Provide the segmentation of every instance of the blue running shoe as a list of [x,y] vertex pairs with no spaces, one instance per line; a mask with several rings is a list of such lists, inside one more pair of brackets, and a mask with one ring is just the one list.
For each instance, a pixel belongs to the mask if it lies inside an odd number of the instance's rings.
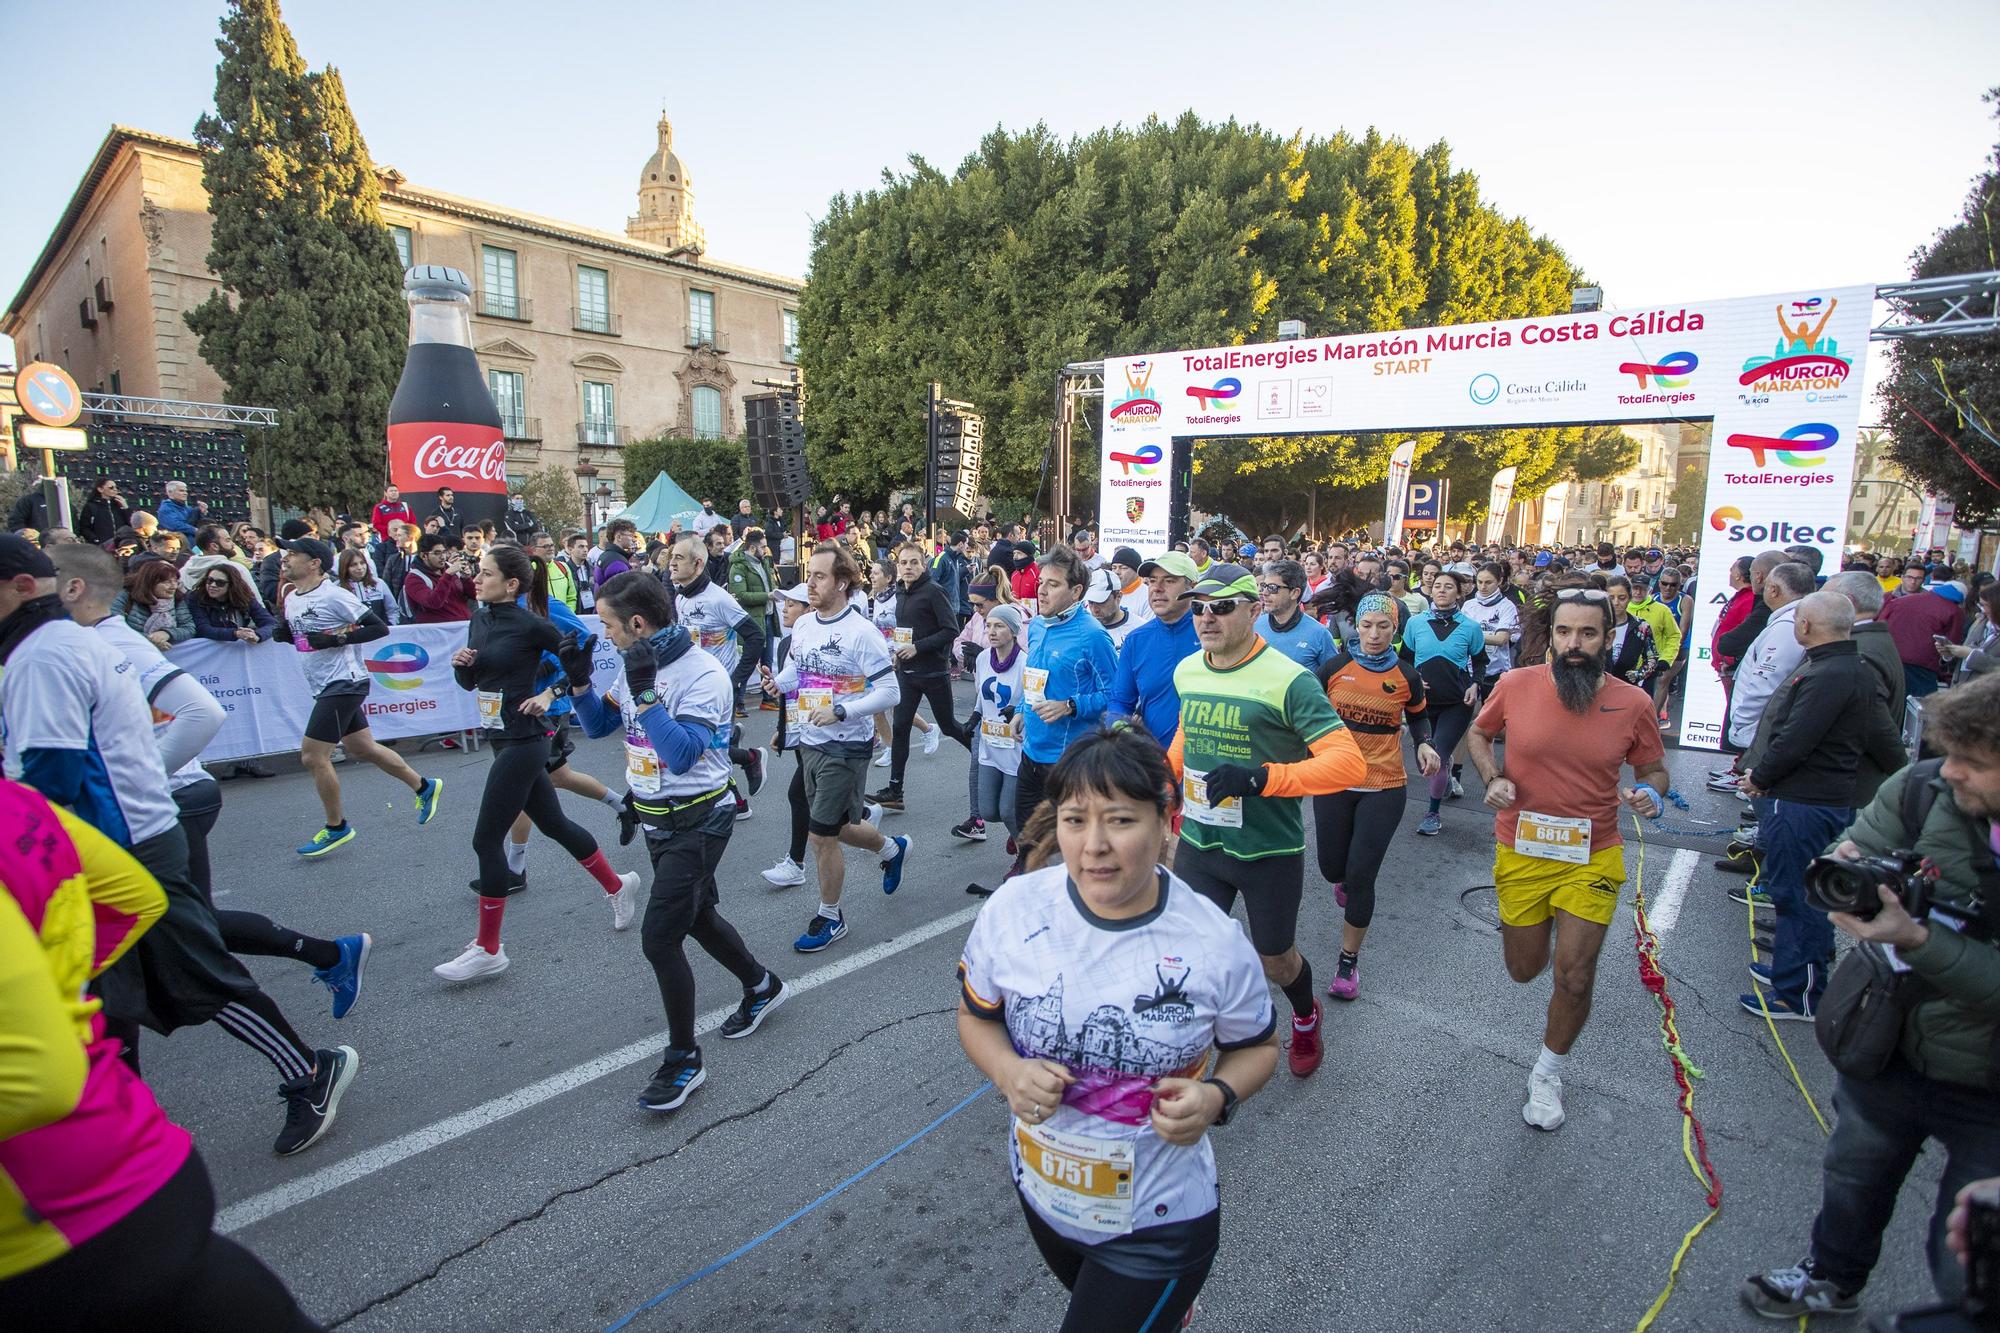
[[1442,821],[1439,812],[1428,812],[1420,821],[1416,829],[1417,834],[1424,836],[1436,836],[1440,834],[1442,829]]
[[443,783],[441,778],[431,778],[426,781],[422,789],[416,794],[415,802],[419,826],[427,824],[435,817]]
[[346,824],[337,832],[324,826],[305,844],[295,850],[302,857],[317,858],[357,838],[357,832],[351,824]]
[[794,947],[796,952],[807,953],[820,951],[842,938],[848,932],[843,918],[827,918],[816,912],[804,933],[795,941]]
[[894,894],[900,886],[912,839],[907,835],[893,837],[888,840],[897,847],[894,855],[882,860],[882,889],[885,894]]
[[371,936],[363,933],[341,937],[334,942],[340,953],[340,960],[331,967],[313,970],[314,979],[332,991],[332,1015],[335,1020],[343,1019],[351,1010],[358,999],[372,942]]

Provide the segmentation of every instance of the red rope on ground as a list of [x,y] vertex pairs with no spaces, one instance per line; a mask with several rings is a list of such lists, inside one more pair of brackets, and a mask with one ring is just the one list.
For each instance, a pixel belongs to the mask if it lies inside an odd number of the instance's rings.
[[1693,1088],[1690,1069],[1697,1078],[1701,1072],[1693,1067],[1681,1044],[1673,1002],[1667,990],[1667,978],[1657,960],[1658,942],[1647,923],[1643,899],[1635,899],[1635,941],[1642,984],[1654,995],[1662,1009],[1661,1026],[1663,1044],[1667,1049],[1678,1090],[1678,1105],[1692,1132],[1699,1174],[1708,1182],[1706,1201],[1711,1210],[1720,1206],[1723,1190],[1719,1175],[1709,1156],[1703,1127],[1691,1107]]

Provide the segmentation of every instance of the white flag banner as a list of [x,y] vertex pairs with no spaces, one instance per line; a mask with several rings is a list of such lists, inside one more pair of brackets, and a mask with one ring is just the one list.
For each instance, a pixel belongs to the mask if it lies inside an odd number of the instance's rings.
[[1493,478],[1490,489],[1486,525],[1486,540],[1491,542],[1503,540],[1507,516],[1512,503],[1514,488],[1518,469],[1512,465],[1498,471]]
[[[257,755],[297,752],[313,703],[301,666],[302,654],[291,644],[274,641],[253,645],[202,640],[187,641],[169,650],[168,658],[192,676],[224,706],[225,722],[200,757],[203,762],[229,761]],[[379,740],[450,733],[479,727],[475,695],[457,686],[449,659],[466,644],[468,622],[394,625],[386,638],[359,646],[372,681],[365,708],[370,729]],[[602,635],[597,617],[585,615],[584,622],[598,637],[593,675],[601,693],[618,679],[619,655]]]
[[1384,545],[1399,545],[1414,456],[1415,440],[1406,440],[1397,446],[1391,456],[1388,473],[1383,536]]

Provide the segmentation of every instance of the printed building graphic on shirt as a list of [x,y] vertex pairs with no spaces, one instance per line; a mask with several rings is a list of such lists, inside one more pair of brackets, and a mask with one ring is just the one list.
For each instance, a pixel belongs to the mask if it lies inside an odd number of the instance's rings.
[[1020,999],[1008,1007],[1007,1024],[1017,1049],[1061,1062],[1072,1067],[1105,1070],[1129,1075],[1156,1076],[1181,1070],[1206,1056],[1207,1041],[1165,1040],[1140,1033],[1139,1026],[1168,1032],[1183,1022],[1187,1004],[1182,988],[1185,978],[1163,978],[1159,995],[1136,997],[1144,1007],[1139,1016],[1119,1005],[1103,1004],[1092,1010],[1074,1034],[1068,1027],[1063,1008],[1063,980],[1060,972],[1043,995]]

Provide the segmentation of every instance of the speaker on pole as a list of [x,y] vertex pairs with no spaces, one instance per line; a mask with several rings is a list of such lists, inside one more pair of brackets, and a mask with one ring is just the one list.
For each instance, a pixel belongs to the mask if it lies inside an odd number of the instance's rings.
[[751,481],[756,501],[764,509],[795,508],[804,504],[810,492],[804,448],[804,420],[799,398],[795,393],[773,392],[746,396],[744,403]]

